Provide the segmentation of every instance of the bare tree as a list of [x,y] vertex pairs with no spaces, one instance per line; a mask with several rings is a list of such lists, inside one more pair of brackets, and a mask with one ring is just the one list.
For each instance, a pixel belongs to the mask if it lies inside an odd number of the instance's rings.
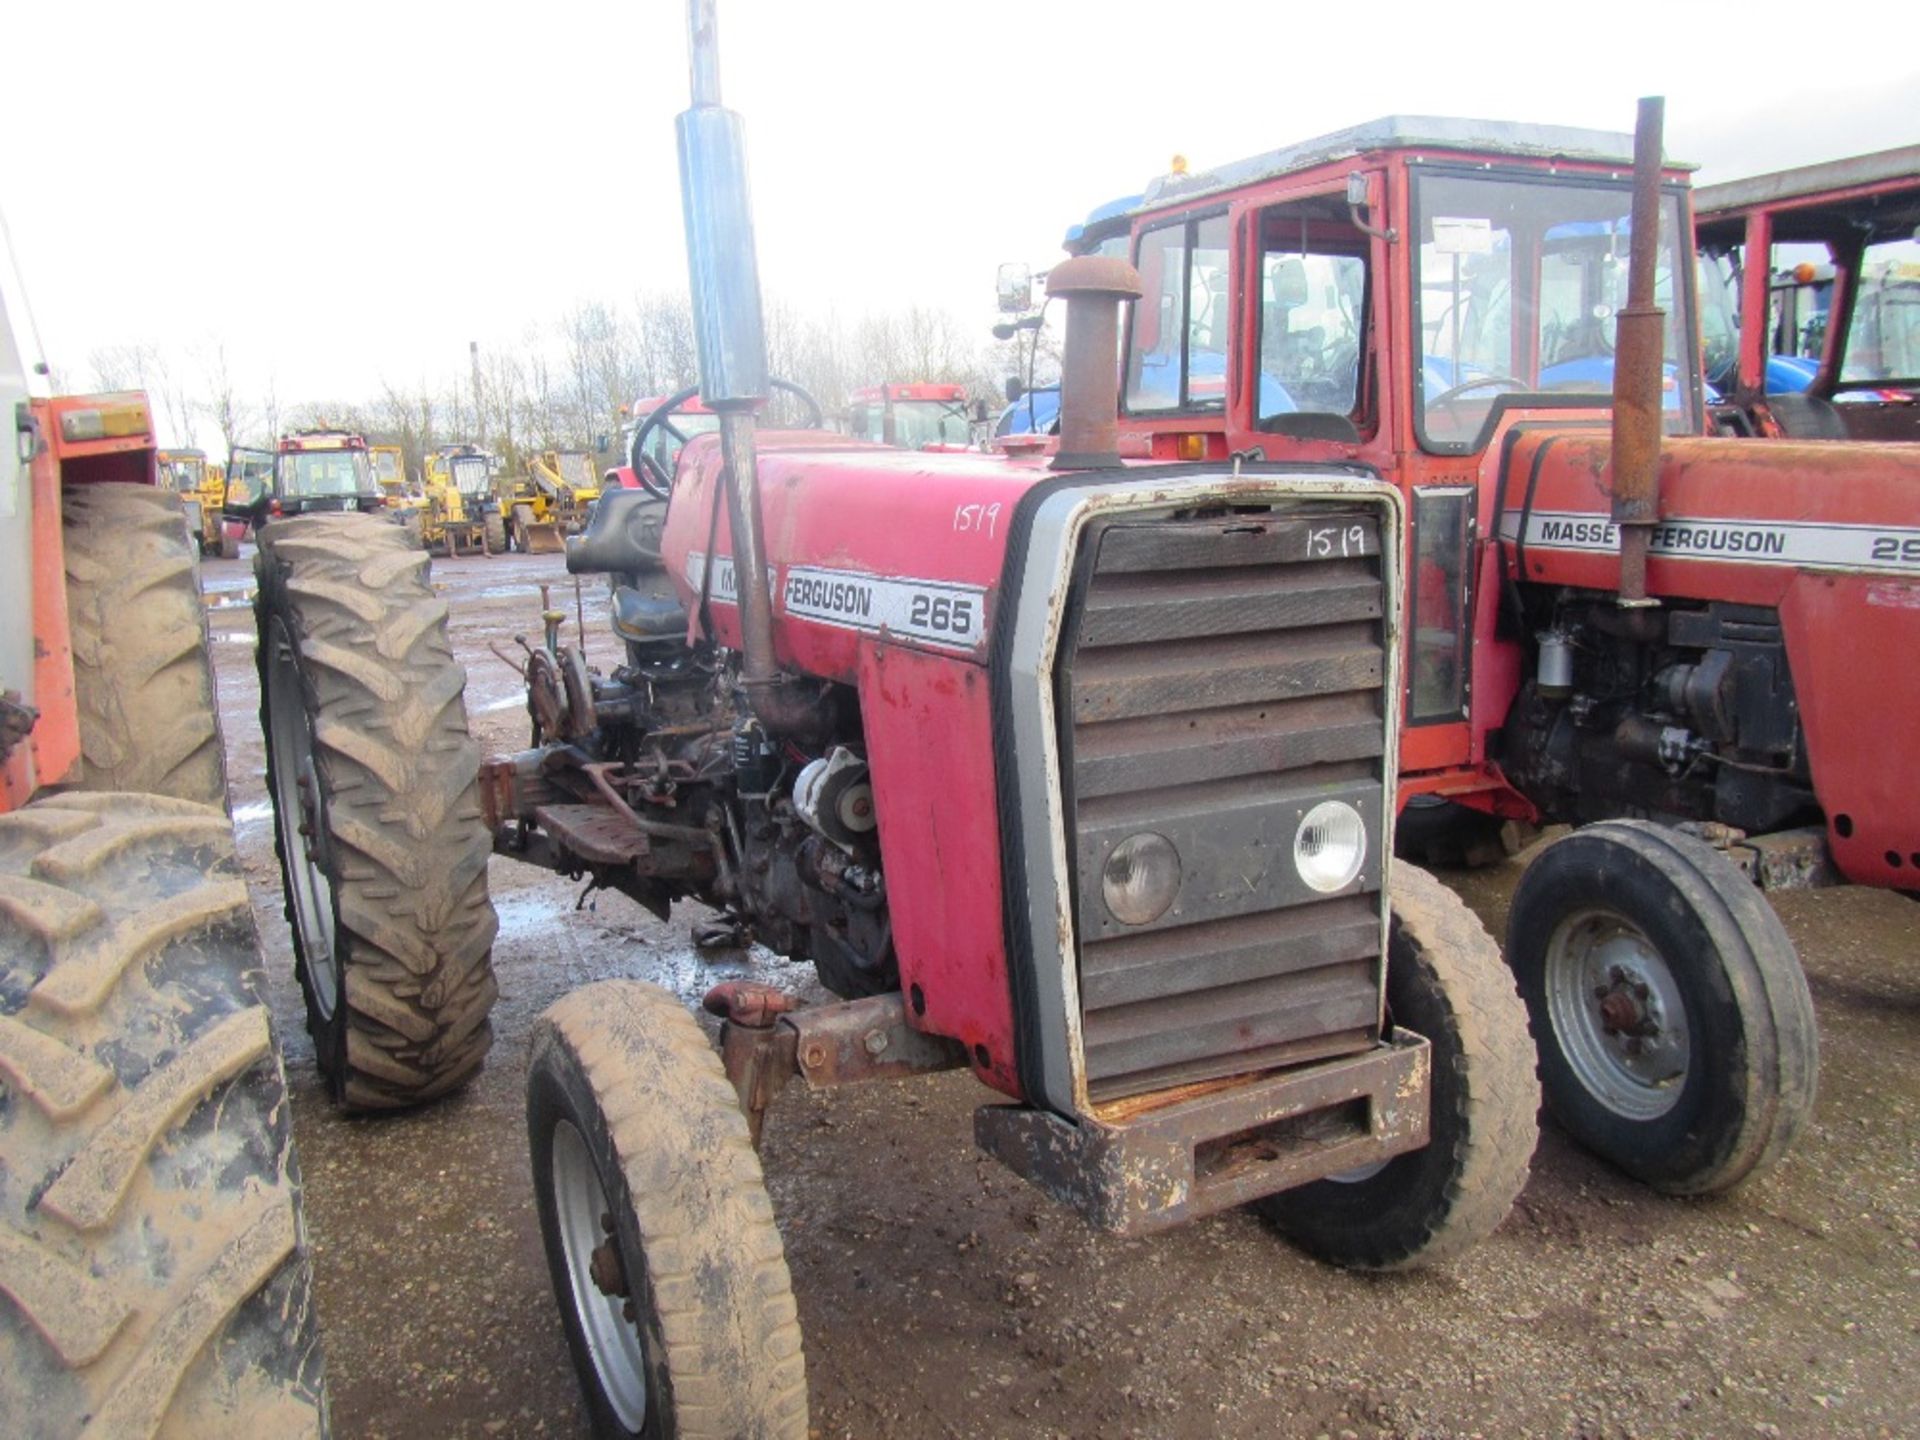
[[240,397],[231,375],[224,342],[215,341],[202,349],[199,361],[206,392],[205,409],[220,431],[225,450],[230,452],[239,444],[251,418],[251,409]]

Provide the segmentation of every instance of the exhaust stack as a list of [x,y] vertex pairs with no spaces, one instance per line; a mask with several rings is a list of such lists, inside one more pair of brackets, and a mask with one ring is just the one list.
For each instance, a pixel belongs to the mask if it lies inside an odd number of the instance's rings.
[[1621,536],[1620,603],[1630,605],[1646,604],[1646,562],[1652,528],[1658,518],[1658,476],[1662,427],[1662,383],[1664,364],[1664,311],[1654,303],[1660,232],[1660,191],[1664,100],[1649,96],[1639,101],[1635,138],[1627,303],[1618,314],[1613,385],[1611,464],[1611,515]]
[[1049,468],[1058,470],[1109,468],[1119,466],[1117,417],[1119,311],[1123,302],[1140,298],[1144,286],[1132,265],[1112,257],[1082,256],[1065,260],[1048,275],[1047,295],[1064,299],[1067,311],[1061,372],[1059,449]]
[[742,683],[753,712],[770,732],[789,732],[806,727],[816,716],[810,698],[787,684],[775,661],[769,580],[757,474],[755,416],[769,395],[763,320],[741,118],[721,105],[715,0],[687,0],[691,108],[676,119],[684,220],[703,402],[719,414],[723,480],[727,500],[742,633]]

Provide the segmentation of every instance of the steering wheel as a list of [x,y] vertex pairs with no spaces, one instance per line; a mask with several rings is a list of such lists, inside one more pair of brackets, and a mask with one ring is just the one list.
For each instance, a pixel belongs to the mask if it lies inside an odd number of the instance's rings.
[[1490,374],[1473,378],[1453,386],[1426,400],[1425,405],[1429,410],[1446,404],[1466,392],[1492,385],[1504,386],[1516,391],[1528,391],[1535,387],[1528,382],[1508,375]]
[[[671,417],[680,407],[699,394],[699,386],[690,386],[664,400],[635,430],[630,447],[630,462],[637,480],[648,493],[662,500],[671,500],[672,477],[646,448],[646,442],[656,430],[663,430],[683,447],[691,438],[673,424]],[[824,429],[824,415],[819,403],[808,391],[791,382],[771,377],[770,387],[795,395],[807,408],[806,429]]]

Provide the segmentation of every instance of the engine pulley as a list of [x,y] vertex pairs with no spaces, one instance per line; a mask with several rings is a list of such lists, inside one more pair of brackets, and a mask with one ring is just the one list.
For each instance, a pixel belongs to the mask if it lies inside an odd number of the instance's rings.
[[877,821],[867,763],[845,747],[837,747],[826,756],[810,761],[795,778],[792,805],[803,822],[830,842],[851,853],[876,829]]

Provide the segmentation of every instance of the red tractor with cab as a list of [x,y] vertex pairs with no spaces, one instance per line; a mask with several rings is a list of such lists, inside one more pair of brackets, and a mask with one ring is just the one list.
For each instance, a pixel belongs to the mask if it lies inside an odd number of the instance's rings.
[[1808,1117],[1818,1048],[1807,986],[1786,933],[1756,889],[1834,878],[1910,891],[1920,888],[1920,780],[1884,758],[1920,744],[1920,455],[1909,446],[1708,438],[1686,169],[1661,162],[1656,108],[1635,136],[1493,122],[1396,117],[1152,185],[1130,211],[1130,253],[1147,286],[1123,341],[1122,437],[1153,458],[1350,466],[1391,481],[1409,509],[1398,796],[1408,806],[1450,804],[1451,814],[1581,826],[1534,859],[1513,899],[1506,954],[1528,1000],[1549,1104],[1572,1135],[1650,1184],[1679,1194],[1725,1190],[1779,1156]]
[[1730,421],[1742,433],[1805,439],[1920,440],[1920,144],[1703,187],[1694,193],[1696,237],[1702,260],[1703,314],[1721,352],[1709,360],[1709,377],[1731,401]]
[[984,405],[977,416],[968,401],[965,386],[957,384],[916,383],[879,385],[855,390],[849,397],[848,432],[856,437],[900,448],[916,450],[964,450],[971,445],[976,423],[985,422]]

